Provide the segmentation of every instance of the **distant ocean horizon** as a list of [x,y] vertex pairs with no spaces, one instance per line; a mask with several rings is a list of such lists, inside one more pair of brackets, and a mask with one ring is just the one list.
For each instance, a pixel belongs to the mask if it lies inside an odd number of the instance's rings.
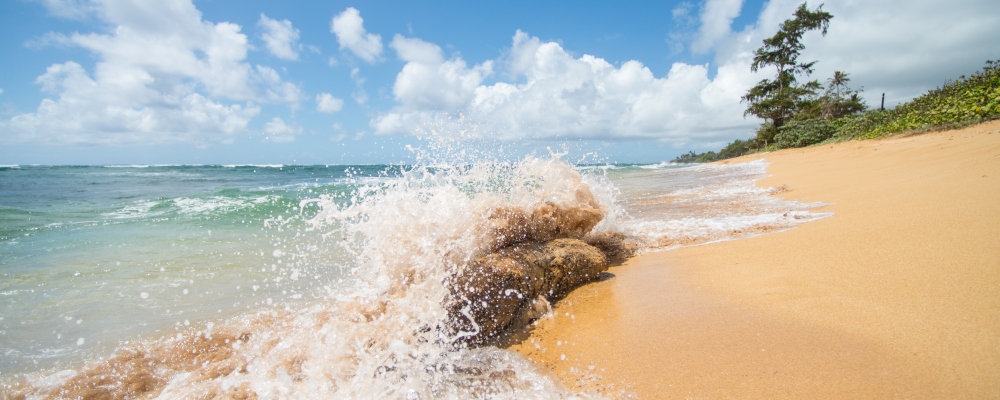
[[[343,165],[296,165],[274,164],[45,166],[0,164],[0,380],[33,393],[50,393],[67,382],[105,374],[150,375],[163,385],[161,396],[169,397],[238,389],[264,395],[321,395],[366,397],[451,394],[461,397],[489,394],[561,394],[564,389],[517,354],[499,348],[456,348],[431,328],[442,318],[442,284],[450,267],[481,255],[484,245],[483,215],[499,207],[528,208],[546,202],[574,208],[583,190],[599,204],[606,215],[595,231],[618,231],[636,239],[645,251],[737,238],[792,226],[827,215],[808,211],[818,205],[784,201],[769,195],[780,189],[759,188],[752,183],[765,175],[765,160],[735,165],[631,164],[572,164],[553,156],[498,162]],[[228,369],[211,375],[168,365],[151,371],[109,370],[98,367],[113,355],[173,352],[179,366],[194,363],[203,370]],[[223,340],[225,351],[208,360],[189,354],[194,338]],[[499,372],[504,379],[486,379],[483,371]],[[358,318],[366,314],[372,306],[379,310],[376,318]]]

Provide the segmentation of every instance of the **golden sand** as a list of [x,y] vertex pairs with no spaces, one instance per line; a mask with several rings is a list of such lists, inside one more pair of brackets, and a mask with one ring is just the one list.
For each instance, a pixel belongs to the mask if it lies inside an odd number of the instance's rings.
[[553,371],[570,388],[599,391],[614,396],[632,393],[641,398],[1000,398],[1000,120],[958,130],[788,150],[730,160],[733,164],[766,157],[771,177],[757,182],[761,186],[788,186],[781,198],[830,203],[819,211],[834,211],[834,216],[790,230],[751,238],[642,255],[610,270],[616,277],[579,288],[555,306],[556,317],[539,322],[528,338],[511,348]]

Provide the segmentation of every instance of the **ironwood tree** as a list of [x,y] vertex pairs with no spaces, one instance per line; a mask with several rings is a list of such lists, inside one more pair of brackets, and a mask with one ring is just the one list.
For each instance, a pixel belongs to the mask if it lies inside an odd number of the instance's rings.
[[812,68],[816,61],[806,62],[798,62],[801,51],[805,48],[801,41],[803,34],[813,30],[819,30],[825,36],[833,15],[822,10],[822,4],[814,10],[810,10],[804,2],[796,10],[793,18],[784,21],[775,35],[763,41],[764,46],[756,50],[750,71],[755,72],[762,68],[774,67],[777,71],[774,79],[764,79],[746,93],[740,100],[748,105],[744,115],[753,115],[764,119],[768,122],[758,130],[757,141],[766,144],[773,141],[774,136],[778,131],[803,105],[803,100],[809,97],[814,97],[822,87],[817,81],[810,81],[803,84],[798,83],[798,76],[807,76],[812,73]]

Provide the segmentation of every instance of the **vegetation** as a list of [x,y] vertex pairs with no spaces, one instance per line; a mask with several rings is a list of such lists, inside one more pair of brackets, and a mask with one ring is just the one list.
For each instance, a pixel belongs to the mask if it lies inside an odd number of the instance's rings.
[[860,97],[860,91],[849,88],[849,74],[837,70],[824,87],[816,80],[800,84],[796,77],[809,75],[815,62],[799,63],[797,59],[803,47],[800,42],[802,34],[810,30],[819,30],[825,34],[832,15],[821,10],[822,6],[811,12],[804,2],[797,10],[793,19],[786,20],[776,35],[764,40],[764,46],[757,50],[751,70],[756,72],[761,66],[773,66],[778,70],[774,81],[765,79],[749,90],[741,100],[749,104],[744,115],[754,115],[766,120],[748,140],[735,140],[717,153],[713,151],[699,154],[692,152],[676,157],[673,162],[708,162],[731,158],[755,152],[807,146],[828,141],[877,138],[905,131],[948,128],[1000,117],[1000,61],[987,61],[984,68],[968,77],[963,76],[891,110],[869,110]]
[[806,120],[793,121],[780,128],[778,133],[775,137],[775,145],[779,148],[783,148],[802,147],[822,142],[832,137],[836,134],[837,130],[836,126],[832,123],[824,119],[804,119]]
[[974,73],[970,77],[961,76],[957,81],[944,83],[944,85],[891,110],[874,110],[844,118],[839,124],[837,136],[844,139],[870,139],[910,130],[931,129],[973,123],[1000,117],[1000,61],[988,61],[981,71]]
[[737,157],[745,154],[752,144],[752,140],[741,140],[737,139],[722,149],[717,153],[713,151],[697,154],[692,151],[677,157],[671,162],[678,163],[703,163]]
[[805,2],[794,12],[794,18],[783,22],[778,32],[773,36],[764,40],[764,46],[756,50],[751,69],[753,73],[764,67],[773,67],[777,70],[774,80],[764,79],[753,87],[740,100],[749,104],[744,115],[753,115],[769,121],[773,129],[759,131],[759,135],[766,146],[786,123],[802,110],[814,107],[815,103],[810,101],[822,87],[817,81],[810,81],[803,84],[798,83],[798,75],[808,76],[816,62],[799,62],[798,57],[804,46],[801,42],[802,37],[807,31],[820,30],[825,37],[832,14],[822,11],[822,4],[814,11],[809,10]]

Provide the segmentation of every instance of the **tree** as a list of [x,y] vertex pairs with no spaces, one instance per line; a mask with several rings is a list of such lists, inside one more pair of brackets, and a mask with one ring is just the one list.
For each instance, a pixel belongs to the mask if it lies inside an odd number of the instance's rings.
[[853,90],[848,87],[848,82],[850,81],[849,74],[839,71],[835,71],[833,77],[827,80],[827,90],[821,100],[821,106],[820,117],[830,121],[860,112],[868,108],[860,98],[860,90]]
[[769,121],[772,129],[760,130],[757,139],[766,143],[773,140],[773,136],[795,113],[802,106],[802,102],[806,97],[813,96],[823,87],[817,82],[813,81],[800,85],[797,80],[797,75],[810,75],[815,61],[799,63],[798,58],[804,46],[801,42],[802,37],[807,31],[820,30],[824,37],[833,15],[822,10],[822,4],[814,11],[808,10],[807,3],[802,3],[796,11],[793,18],[783,22],[778,32],[773,36],[764,40],[764,46],[756,50],[750,71],[757,72],[761,67],[774,66],[778,72],[773,80],[764,79],[748,91],[740,100],[749,104],[743,116],[754,115]]

